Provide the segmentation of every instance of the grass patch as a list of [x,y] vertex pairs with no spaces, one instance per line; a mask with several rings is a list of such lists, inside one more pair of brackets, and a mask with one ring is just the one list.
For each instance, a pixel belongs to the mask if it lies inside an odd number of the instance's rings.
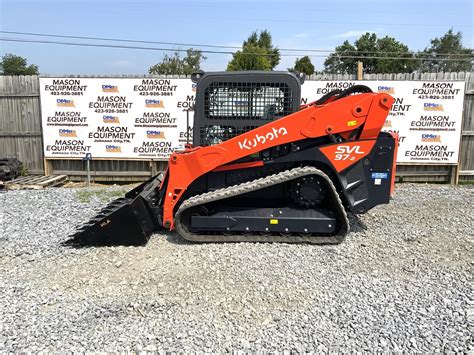
[[76,192],[76,198],[79,202],[84,203],[89,203],[95,197],[99,199],[104,202],[121,197],[128,191],[124,189],[84,189]]

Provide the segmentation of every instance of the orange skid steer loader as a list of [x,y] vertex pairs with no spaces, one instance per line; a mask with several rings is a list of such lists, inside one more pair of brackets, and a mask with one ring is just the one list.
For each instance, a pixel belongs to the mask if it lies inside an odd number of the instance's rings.
[[194,112],[193,143],[181,151],[175,151],[170,157],[167,171],[150,179],[103,209],[99,214],[70,237],[65,243],[74,246],[101,245],[145,245],[153,232],[160,229],[175,230],[185,239],[197,242],[233,242],[340,243],[349,231],[347,212],[361,214],[380,204],[388,203],[394,185],[397,136],[380,131],[395,99],[384,93],[373,93],[367,86],[357,85],[344,90],[334,90],[312,103],[300,106],[302,77],[286,72],[235,72],[195,73],[191,78],[197,85]]

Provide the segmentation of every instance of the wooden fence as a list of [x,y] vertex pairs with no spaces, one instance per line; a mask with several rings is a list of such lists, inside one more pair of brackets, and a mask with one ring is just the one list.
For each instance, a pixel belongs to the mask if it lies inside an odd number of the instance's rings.
[[30,173],[39,174],[44,172],[41,119],[39,90],[39,81],[37,76],[0,76],[0,156],[16,157],[23,162],[28,169]]
[[[75,179],[85,179],[85,162],[78,160],[44,160],[43,150],[39,88],[39,76],[0,76],[0,156],[16,157],[23,162],[30,173],[36,174],[51,173],[68,175]],[[428,80],[432,81],[459,80],[465,81],[466,89],[463,114],[463,124],[459,165],[425,165],[397,164],[397,180],[423,182],[447,182],[456,183],[458,178],[462,181],[474,181],[474,76],[471,72],[462,73],[422,73],[400,74],[364,74],[364,80]],[[91,162],[91,176],[96,181],[140,181],[159,171],[163,171],[168,163],[161,161],[124,160],[96,160]],[[356,75],[313,75],[306,80],[357,80]]]

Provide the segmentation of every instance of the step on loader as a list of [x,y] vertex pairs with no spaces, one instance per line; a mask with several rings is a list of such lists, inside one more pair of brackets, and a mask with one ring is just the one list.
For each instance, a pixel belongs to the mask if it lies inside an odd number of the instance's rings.
[[184,239],[195,242],[273,242],[326,244],[341,242],[349,231],[347,213],[362,214],[380,204],[388,204],[394,185],[396,152],[398,144],[396,135],[380,131],[395,99],[385,93],[374,93],[366,86],[356,85],[344,90],[334,90],[312,103],[300,106],[302,76],[284,72],[232,72],[194,73],[192,79],[197,85],[194,111],[193,142],[180,151],[176,150],[171,154],[166,172],[150,179],[103,209],[98,215],[72,235],[65,243],[74,246],[127,245],[144,245],[156,230],[175,230]]

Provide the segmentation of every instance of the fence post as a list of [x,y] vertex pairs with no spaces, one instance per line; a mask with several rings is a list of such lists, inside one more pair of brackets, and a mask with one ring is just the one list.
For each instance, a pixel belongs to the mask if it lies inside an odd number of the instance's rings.
[[52,174],[53,172],[53,170],[52,161],[48,159],[44,158],[44,175],[47,176]]
[[458,185],[459,175],[459,163],[455,165],[454,164],[451,168],[450,177],[450,184],[453,185]]
[[157,173],[157,165],[155,161],[151,160],[150,159],[149,164],[151,176],[155,176]]
[[362,61],[358,61],[357,74],[357,80],[363,80],[363,63]]

